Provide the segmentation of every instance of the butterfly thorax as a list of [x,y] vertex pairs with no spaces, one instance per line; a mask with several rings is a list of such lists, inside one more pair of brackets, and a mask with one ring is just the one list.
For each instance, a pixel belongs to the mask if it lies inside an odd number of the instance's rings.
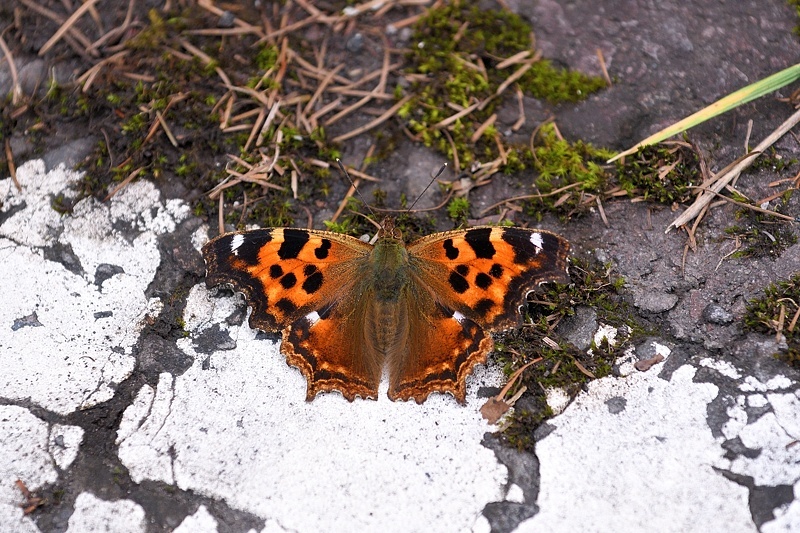
[[408,272],[409,266],[408,253],[402,240],[388,237],[384,237],[379,239],[370,255],[371,274],[372,278],[371,282],[374,288],[377,299],[386,302],[397,301],[402,290],[409,282]]

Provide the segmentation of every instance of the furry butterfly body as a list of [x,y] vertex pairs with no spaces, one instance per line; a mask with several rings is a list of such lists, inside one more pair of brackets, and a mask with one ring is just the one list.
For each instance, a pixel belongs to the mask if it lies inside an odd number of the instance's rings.
[[382,370],[388,367],[390,399],[424,401],[431,392],[450,392],[462,404],[466,399],[466,378],[476,364],[483,363],[494,345],[490,333],[518,326],[522,320],[518,309],[526,293],[544,281],[565,281],[569,243],[561,237],[546,231],[504,227],[480,227],[433,234],[406,245],[390,219],[386,219],[374,246],[349,236],[323,231],[275,228],[225,234],[208,242],[203,248],[209,286],[231,284],[235,290],[243,292],[252,309],[250,325],[258,329],[283,332],[281,349],[290,365],[298,367],[307,380],[307,400],[313,399],[318,392],[338,390],[351,402],[355,397],[376,398]]

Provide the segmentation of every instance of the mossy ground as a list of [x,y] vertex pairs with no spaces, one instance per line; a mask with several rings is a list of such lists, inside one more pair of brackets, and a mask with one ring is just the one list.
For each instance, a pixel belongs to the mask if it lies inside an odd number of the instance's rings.
[[762,296],[748,302],[742,322],[744,331],[752,331],[784,338],[788,349],[783,353],[775,354],[778,358],[800,370],[800,272],[789,278],[769,285]]
[[[616,360],[630,345],[645,334],[647,326],[642,323],[621,295],[624,280],[614,274],[609,266],[573,258],[570,268],[570,284],[548,284],[542,292],[534,294],[528,306],[528,314],[532,322],[519,330],[508,333],[496,343],[496,360],[501,363],[508,377],[530,361],[541,358],[540,362],[526,368],[515,388],[527,387],[527,394],[517,403],[514,412],[506,418],[507,425],[503,433],[509,444],[521,449],[533,449],[533,429],[552,415],[544,394],[547,388],[560,388],[573,398],[591,380],[611,375]],[[559,335],[557,326],[566,318],[573,315],[577,307],[590,307],[596,311],[598,322],[625,332],[613,346],[603,340],[599,346],[592,343],[590,351],[580,350]]]

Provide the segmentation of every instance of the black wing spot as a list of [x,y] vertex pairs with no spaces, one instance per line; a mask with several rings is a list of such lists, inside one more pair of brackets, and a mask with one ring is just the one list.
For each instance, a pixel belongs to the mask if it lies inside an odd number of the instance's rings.
[[462,294],[469,289],[469,285],[466,279],[455,271],[451,272],[448,280],[450,285],[456,293]]
[[312,274],[303,282],[302,287],[304,291],[308,294],[312,294],[318,291],[321,287],[323,283],[324,278],[321,272],[317,271]]
[[486,274],[481,272],[476,275],[475,280],[475,284],[481,289],[486,290],[492,285],[493,281],[491,277]]
[[497,279],[501,278],[503,274],[503,267],[496,263],[494,264],[493,264],[489,271],[489,274],[493,277]]
[[282,298],[276,302],[276,306],[284,315],[288,315],[292,314],[297,311],[297,306],[290,300],[286,298]]
[[289,289],[295,286],[297,282],[297,278],[294,273],[290,272],[281,278],[279,282],[284,289]]
[[446,239],[443,244],[444,250],[445,250],[445,254],[448,259],[452,260],[456,259],[459,255],[459,250],[453,246],[453,239]]
[[465,240],[473,250],[477,258],[481,258],[490,259],[494,257],[496,251],[490,240],[490,235],[493,228],[481,228],[467,231],[465,235]]
[[324,259],[328,257],[331,246],[331,241],[327,239],[322,239],[321,245],[317,248],[316,248],[314,252],[317,259]]
[[462,264],[455,267],[455,271],[462,276],[466,278],[467,274],[468,276],[469,269],[467,265]]
[[[243,241],[235,251],[236,256],[240,259],[251,265],[255,265],[259,263],[259,253],[264,245],[271,241],[272,237],[267,230],[256,230],[256,231],[239,234],[243,237]],[[232,240],[235,236],[218,241],[220,246],[224,246],[226,253],[231,251]]]
[[269,267],[269,274],[271,278],[276,279],[282,276],[283,276],[283,270],[281,266],[276,264],[273,265]]
[[278,256],[282,259],[292,259],[297,258],[300,252],[305,246],[309,240],[310,237],[308,233],[304,231],[295,229],[283,229],[284,242],[281,245],[278,251]]
[[492,299],[480,299],[473,309],[478,316],[482,316],[486,314],[494,307],[495,303]]
[[316,266],[311,264],[308,264],[304,266],[303,272],[306,277],[310,276],[316,272],[318,270]]

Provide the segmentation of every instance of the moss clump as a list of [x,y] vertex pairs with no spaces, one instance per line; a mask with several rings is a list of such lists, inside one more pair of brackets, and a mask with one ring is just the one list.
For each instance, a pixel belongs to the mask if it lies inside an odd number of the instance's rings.
[[[739,209],[736,214],[738,223],[725,229],[725,233],[734,239],[739,247],[730,257],[735,258],[758,258],[769,257],[775,259],[781,255],[784,250],[798,242],[797,236],[790,225],[773,217],[747,209]],[[784,197],[780,199],[775,211],[780,212],[784,209],[791,197],[791,189]],[[739,196],[737,200],[747,202],[746,198]]]
[[470,206],[469,201],[464,197],[458,197],[451,200],[447,206],[447,213],[449,218],[457,225],[465,225],[469,216]]
[[[500,86],[523,66],[519,64],[500,69],[496,68],[503,60],[524,51],[532,52],[531,27],[518,15],[504,10],[482,9],[470,3],[456,2],[431,10],[417,23],[413,37],[414,46],[408,57],[411,67],[407,70],[412,74],[426,76],[412,86],[413,99],[397,114],[407,121],[409,127],[426,145],[434,147],[465,167],[476,160],[496,160],[499,156],[498,143],[502,142],[496,129],[487,126],[476,140],[476,133],[495,111],[500,101],[496,96]],[[553,67],[547,60],[534,61],[516,83],[525,93],[555,103],[580,100],[603,87],[605,83],[602,79]],[[439,124],[460,110],[479,103],[479,107],[447,126]],[[504,161],[502,171],[508,171],[516,162]]]
[[[542,361],[525,369],[517,387],[526,386],[528,390],[515,408],[504,434],[509,443],[517,447],[530,449],[533,444],[532,436],[535,428],[552,414],[546,402],[544,389],[552,387],[561,388],[574,397],[589,380],[611,375],[613,363],[632,341],[646,334],[645,328],[634,319],[634,314],[618,293],[624,283],[624,279],[613,276],[609,267],[575,259],[570,267],[571,283],[567,285],[553,284],[547,286],[528,306],[529,316],[533,317],[532,324],[520,330],[509,333],[496,346],[496,358],[503,366],[504,372],[509,376],[530,361],[540,357]],[[563,319],[574,314],[576,308],[581,306],[590,307],[596,311],[599,322],[627,330],[631,333],[612,347],[605,340],[598,345],[592,344],[590,351],[580,350],[559,335],[556,327]]]
[[681,144],[663,144],[644,147],[617,165],[620,186],[632,197],[641,197],[648,201],[669,205],[689,201],[693,191],[692,187],[703,182],[699,156],[691,147]]
[[[553,124],[545,124],[540,129],[535,139],[533,150],[525,150],[522,155],[523,166],[531,165],[538,174],[534,181],[534,188],[540,196],[528,202],[527,211],[530,216],[540,217],[543,210],[555,211],[563,216],[569,216],[585,207],[585,193],[599,194],[604,191],[611,176],[606,170],[603,163],[613,156],[613,152],[593,146],[582,141],[569,142],[561,137]],[[559,189],[564,189],[561,194],[552,194]]]
[[764,290],[764,295],[748,302],[743,320],[743,330],[773,335],[781,334],[785,338],[788,348],[785,353],[776,354],[777,357],[796,368],[800,369],[800,272],[787,279],[771,284]]

